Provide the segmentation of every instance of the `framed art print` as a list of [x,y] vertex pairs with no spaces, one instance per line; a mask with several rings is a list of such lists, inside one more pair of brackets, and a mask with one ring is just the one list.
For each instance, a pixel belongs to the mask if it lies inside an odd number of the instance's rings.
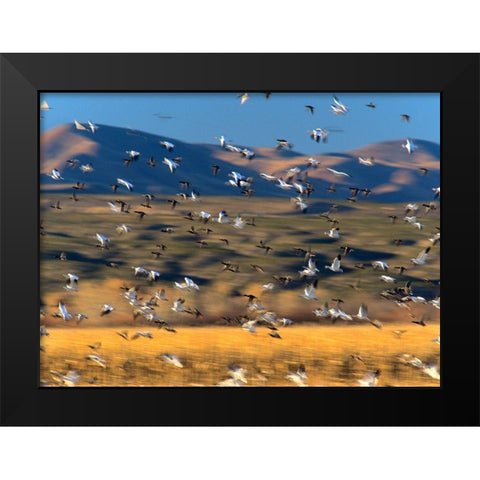
[[174,54],[4,55],[1,63],[2,138],[2,424],[10,425],[478,425],[478,199],[478,55],[336,54]]

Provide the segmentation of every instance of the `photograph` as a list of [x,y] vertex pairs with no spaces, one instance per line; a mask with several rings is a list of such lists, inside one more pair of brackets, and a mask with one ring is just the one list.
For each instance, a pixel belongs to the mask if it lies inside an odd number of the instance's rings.
[[361,387],[441,387],[440,324],[440,254],[441,96],[439,92],[271,91],[184,92],[54,91],[38,92],[39,134],[39,211],[40,387]]

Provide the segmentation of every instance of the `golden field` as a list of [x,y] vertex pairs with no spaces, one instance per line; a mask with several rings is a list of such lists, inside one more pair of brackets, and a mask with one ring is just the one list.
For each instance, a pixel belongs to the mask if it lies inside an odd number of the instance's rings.
[[[285,376],[290,372],[295,372],[302,363],[308,377],[307,386],[359,386],[358,382],[366,373],[381,369],[377,386],[440,386],[440,381],[432,378],[417,368],[402,363],[398,357],[404,354],[411,354],[427,363],[439,364],[440,346],[432,340],[440,334],[440,323],[433,322],[424,327],[405,322],[387,324],[381,330],[366,324],[330,324],[329,320],[318,325],[293,325],[278,329],[281,339],[271,338],[268,328],[260,327],[253,334],[238,327],[220,326],[178,327],[176,333],[143,325],[120,327],[94,327],[67,325],[49,328],[49,335],[41,338],[42,350],[40,354],[40,380],[44,386],[57,386],[51,371],[66,373],[75,369],[81,375],[78,386],[212,386],[227,378],[229,365],[241,366],[247,370],[247,386],[295,386]],[[126,340],[117,334],[127,330],[131,339],[137,330],[151,331],[153,338],[140,337],[134,340]],[[166,353],[175,354],[183,364],[182,369],[163,362],[159,357]],[[93,354],[105,359],[105,368],[85,358]],[[393,330],[407,330],[401,337],[395,336]],[[89,345],[97,346],[94,351]]]
[[[391,224],[389,214],[402,218],[404,204],[384,204],[363,200],[353,208],[346,200],[337,201],[339,211],[333,215],[341,221],[341,240],[333,241],[324,235],[331,225],[319,214],[329,208],[329,202],[321,199],[313,206],[311,214],[297,215],[286,198],[203,197],[199,203],[184,201],[173,210],[166,201],[170,198],[157,196],[143,221],[133,214],[114,214],[106,202],[116,198],[133,201],[130,195],[85,195],[76,203],[62,195],[51,193],[41,199],[42,234],[40,267],[42,323],[50,334],[41,338],[44,349],[41,353],[41,380],[44,385],[58,385],[50,372],[79,371],[81,386],[213,386],[229,377],[228,365],[239,365],[247,370],[247,386],[292,386],[286,375],[305,365],[308,386],[356,386],[366,373],[381,369],[378,386],[438,386],[440,382],[416,368],[402,364],[398,357],[404,354],[414,355],[427,363],[439,364],[440,347],[431,340],[439,336],[440,312],[429,303],[410,303],[402,308],[380,296],[381,291],[393,287],[380,279],[381,272],[371,267],[373,260],[387,260],[398,287],[410,281],[415,294],[431,300],[439,295],[440,247],[432,247],[426,265],[413,266],[409,260],[431,244],[429,240],[440,220],[438,210],[421,216],[424,229],[419,230],[402,221]],[[246,332],[236,322],[244,315],[253,320],[258,313],[248,311],[246,293],[257,296],[264,309],[293,320],[293,325],[277,330],[282,339],[271,338],[267,327],[259,326],[256,333]],[[140,317],[133,319],[134,308],[121,295],[130,287],[136,287],[139,302],[146,301],[163,288],[168,301],[158,301],[153,313],[178,332],[171,333]],[[354,316],[361,303],[367,303],[369,318],[382,322],[384,328],[378,329],[367,323],[318,320],[312,311],[328,302],[332,308],[339,297],[344,311]],[[187,212],[205,210],[214,215],[227,205],[232,219],[239,212],[247,219],[254,218],[256,223],[238,231],[230,225],[211,222],[207,225],[186,219]],[[300,278],[299,272],[306,263],[304,255],[296,252],[297,247],[312,250],[319,269],[315,301],[300,297],[308,281]],[[339,252],[342,245],[350,245],[354,250],[342,259],[343,274],[336,274],[324,269]],[[155,283],[134,275],[133,265],[158,270],[160,277]],[[57,316],[60,300],[71,315],[81,313],[89,317],[77,325],[74,318],[67,322]],[[172,303],[179,297],[185,298],[185,308],[197,309],[203,314],[199,317],[171,310]],[[174,287],[174,282],[182,282],[187,275],[199,284],[199,290],[181,291]],[[138,330],[150,331],[154,337],[125,340],[115,333],[128,330],[130,337]],[[65,291],[65,275],[70,272],[79,276],[78,291]],[[185,368],[177,368],[157,358],[164,353],[176,354]],[[96,231],[111,238],[110,249],[96,248]],[[85,359],[90,354],[100,355],[106,362],[105,368]],[[129,225],[132,231],[121,236],[114,228],[122,223]],[[238,263],[238,272],[224,271],[222,262]],[[100,316],[102,304],[111,304],[115,311],[105,316]],[[274,277],[289,276],[293,279],[288,285],[280,285]],[[263,240],[273,248],[268,255],[258,246]],[[166,247],[157,259],[152,253],[161,243]],[[61,210],[50,208],[58,199],[63,201]],[[408,330],[400,339],[393,334],[393,330]],[[423,318],[428,326],[422,327],[411,322]],[[63,250],[67,254],[66,262],[56,258]],[[401,265],[408,268],[402,275],[394,268]],[[88,345],[101,342],[101,347],[93,351]],[[263,285],[274,283],[274,290],[264,290]],[[403,239],[402,245],[394,246],[394,239]],[[163,227],[170,227],[173,233],[164,233]],[[114,262],[118,268],[108,268],[109,262]],[[201,229],[207,226],[212,230],[206,234]],[[188,232],[193,226],[199,235]]]

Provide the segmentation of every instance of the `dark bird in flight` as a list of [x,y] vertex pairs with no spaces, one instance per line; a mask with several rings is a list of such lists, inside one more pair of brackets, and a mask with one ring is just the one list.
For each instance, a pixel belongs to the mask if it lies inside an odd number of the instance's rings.
[[276,149],[279,150],[286,148],[290,149],[294,146],[291,143],[284,139],[277,139],[277,144]]
[[414,323],[424,327],[424,326],[428,325],[425,322],[426,315],[421,315],[423,316],[419,319],[421,320],[412,320],[412,323]]
[[152,167],[156,167],[156,162],[153,156],[151,156],[148,162],[146,162],[148,166]]
[[140,211],[134,211],[134,214],[135,212],[138,216],[140,221],[141,220],[143,219],[143,218],[146,214],[146,212]]
[[218,172],[220,169],[221,168],[217,165],[212,165],[209,167],[211,167],[213,171],[213,175],[216,176]]
[[402,266],[398,266],[394,267],[394,268],[399,270],[399,274],[402,276],[404,271],[408,270],[406,267]]
[[314,112],[314,106],[309,105],[305,105],[305,109],[311,113],[313,116]]
[[376,108],[376,105],[374,103],[370,102],[369,103],[365,105],[368,107],[374,109]]
[[410,121],[411,117],[409,116],[411,115],[405,114],[401,114],[400,117],[401,121],[411,122]]
[[72,188],[79,191],[83,191],[85,186],[85,183],[79,182],[77,181],[75,185],[72,186]]

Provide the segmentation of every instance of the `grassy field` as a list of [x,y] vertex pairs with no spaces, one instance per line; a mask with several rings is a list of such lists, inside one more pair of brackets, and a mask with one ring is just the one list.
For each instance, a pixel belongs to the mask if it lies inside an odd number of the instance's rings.
[[[439,335],[439,323],[421,327],[413,324],[399,339],[392,331],[405,326],[394,324],[380,330],[369,325],[333,326],[327,324],[323,326],[306,325],[285,327],[279,331],[281,339],[269,337],[267,328],[259,328],[255,334],[232,327],[182,327],[172,334],[163,330],[149,329],[153,337],[126,341],[115,333],[124,329],[98,328],[53,328],[49,330],[50,335],[41,339],[44,349],[41,353],[41,380],[49,385],[55,385],[50,370],[65,373],[70,370],[77,370],[81,376],[79,386],[212,386],[228,377],[228,365],[236,365],[247,369],[247,386],[293,386],[285,377],[290,372],[295,372],[301,363],[305,366],[307,386],[359,386],[358,381],[368,372],[381,369],[378,386],[439,386],[439,382],[418,369],[402,363],[398,357],[404,354],[412,354],[427,363],[438,363],[440,346],[432,341]],[[175,354],[185,367],[180,368],[167,364],[158,357],[165,353]],[[106,365],[102,367],[86,359],[92,353],[105,359]],[[102,343],[94,352],[88,345]],[[131,336],[135,333],[135,329],[128,329]]]
[[[237,362],[249,370],[249,385],[287,385],[286,374],[302,364],[306,366],[309,385],[353,385],[369,369],[381,368],[380,385],[435,385],[439,383],[416,369],[399,364],[395,357],[403,353],[413,354],[425,361],[438,362],[439,347],[431,340],[439,335],[439,310],[428,304],[409,304],[410,310],[402,309],[379,294],[392,286],[379,279],[385,273],[396,278],[395,288],[411,280],[414,293],[429,300],[439,296],[440,244],[432,246],[426,265],[414,266],[409,261],[428,245],[440,222],[438,210],[425,213],[422,207],[417,216],[425,228],[420,230],[402,221],[405,204],[381,204],[362,199],[353,205],[345,200],[337,201],[338,209],[328,215],[339,222],[341,238],[333,241],[324,235],[332,226],[322,214],[330,209],[330,200],[312,200],[307,215],[293,210],[288,194],[281,198],[230,196],[201,197],[201,201],[181,200],[174,210],[167,201],[174,197],[156,197],[150,209],[141,206],[141,194],[78,195],[79,201],[74,203],[67,194],[45,193],[41,198],[42,235],[40,241],[41,263],[41,322],[51,333],[43,342],[41,379],[51,382],[50,370],[79,369],[83,386],[96,377],[94,385],[211,385],[226,377],[228,364]],[[266,309],[294,321],[292,326],[280,331],[281,340],[270,337],[265,327],[250,335],[239,327],[228,327],[225,317],[250,315],[245,294],[255,295]],[[177,330],[177,334],[160,330],[141,317],[133,318],[133,308],[121,296],[121,288],[137,286],[139,299],[147,300],[158,290],[165,289],[168,301],[159,301],[154,313]],[[367,304],[370,318],[381,321],[384,326],[380,331],[370,325],[345,325],[316,319],[313,310],[340,296],[344,312],[355,315],[361,302]],[[296,248],[311,250],[318,267],[317,301],[301,298],[306,282],[298,276],[306,262]],[[214,217],[224,208],[233,222],[237,215],[255,223],[239,230],[228,224],[199,222],[194,212],[207,211]],[[107,360],[107,368],[87,364],[85,358],[90,352],[87,343],[102,342],[101,353]],[[126,342],[114,332],[124,330],[152,330],[155,338]],[[176,369],[154,357],[169,349],[185,361],[185,369]],[[71,314],[82,313],[89,317],[78,324],[55,317],[61,299]],[[346,244],[354,250],[342,259],[343,273],[336,274],[325,269]],[[173,311],[170,307],[179,296],[185,299],[185,307],[196,308],[203,314],[198,317]],[[156,282],[134,276],[133,265],[161,272]],[[119,199],[131,204],[130,214],[112,213],[107,203]],[[174,287],[174,281],[183,282],[185,276],[191,277],[199,286],[199,290],[181,291]],[[70,292],[63,289],[67,272],[79,275],[78,292]],[[96,232],[111,238],[110,249],[97,248]],[[374,271],[370,263],[376,260],[386,261],[390,266],[389,272]],[[116,310],[106,316],[100,316],[102,304],[112,304]],[[120,224],[127,224],[132,231],[121,235],[114,230]],[[224,271],[222,261],[238,265],[238,271]],[[272,277],[290,276],[292,280],[286,287]],[[255,369],[266,371],[266,380],[255,379]],[[426,315],[426,328],[410,323]],[[391,332],[396,329],[407,329],[400,341]],[[359,353],[366,364],[350,359],[353,353]],[[261,241],[273,248],[269,253],[258,247]],[[147,215],[140,221],[134,210],[146,211]],[[408,269],[401,276],[394,266],[404,266]],[[67,261],[56,259],[60,252],[66,252]],[[274,290],[268,291],[261,286],[274,283]],[[194,222],[185,218],[188,212],[194,213]],[[396,215],[398,219],[394,225],[388,215]],[[403,239],[400,246],[393,245],[395,239]],[[51,208],[59,199],[61,209]],[[252,265],[260,265],[261,271],[253,269]],[[157,259],[152,251],[161,251]],[[112,261],[117,268],[107,267]],[[197,234],[189,233],[192,226]]]

